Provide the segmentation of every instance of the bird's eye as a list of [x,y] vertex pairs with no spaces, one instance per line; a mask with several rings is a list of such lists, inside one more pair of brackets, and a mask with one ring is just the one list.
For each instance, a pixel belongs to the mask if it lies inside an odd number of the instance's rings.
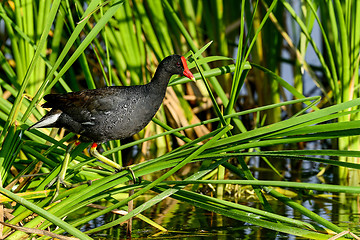
[[179,67],[182,65],[180,64],[182,63],[178,62],[175,64]]

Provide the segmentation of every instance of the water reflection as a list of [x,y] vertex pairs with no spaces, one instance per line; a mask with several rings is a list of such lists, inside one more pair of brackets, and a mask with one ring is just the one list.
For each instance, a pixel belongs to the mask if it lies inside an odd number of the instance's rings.
[[[163,233],[146,223],[136,218],[133,221],[133,228],[132,239],[148,238],[151,239],[251,239],[260,240],[264,239],[268,240],[273,239],[306,239],[291,235],[277,232],[247,223],[239,221],[211,212],[193,206],[187,203],[181,202],[171,198],[166,198],[160,203],[146,210],[143,214],[168,230],[168,232]],[[349,229],[354,233],[360,235],[359,197],[347,194],[335,194],[324,192],[317,192],[299,191],[295,189],[282,189],[287,191],[282,193],[291,198],[325,219],[345,229]],[[295,181],[313,183],[333,183],[334,177],[331,170],[327,170],[320,180],[316,175],[322,166],[318,163],[306,161],[295,161],[291,159],[284,159],[283,168],[279,171],[283,176],[285,181]],[[227,185],[224,197],[226,200],[249,206],[256,208],[261,208],[251,187],[249,186]],[[315,224],[312,220],[280,202],[270,197],[268,199],[275,213],[280,215],[310,223]],[[96,239],[127,239],[126,234],[126,224],[115,228],[92,236]],[[119,217],[112,214],[108,214],[91,222],[81,230],[86,230],[103,225]],[[264,168],[259,167],[260,158],[254,158],[249,161],[254,176],[263,177],[268,170]],[[210,195],[215,195],[214,189],[204,185],[200,190],[203,194]],[[135,202],[136,207],[153,197],[151,194]],[[306,146],[311,149],[317,149],[321,143],[314,142]]]
[[[143,214],[156,222],[166,228],[169,232],[163,233],[144,222],[136,218],[133,221],[133,230],[132,239],[146,238],[153,239],[252,239],[257,240],[268,239],[306,239],[287,234],[281,233],[239,221],[210,212],[183,202],[168,198],[159,204],[145,211]],[[297,201],[303,201],[302,205],[311,210],[324,218],[345,229],[349,229],[356,234],[360,233],[358,209],[353,207],[358,206],[359,202],[358,197],[347,195],[340,196],[322,193],[315,193],[313,197],[307,197]],[[296,212],[291,208],[278,201],[270,201],[270,203],[277,214],[315,224],[312,220]],[[105,232],[99,233],[92,237],[96,239],[127,239],[126,234],[126,224]],[[101,217],[92,222],[90,228],[102,225],[107,222],[115,220],[113,214]],[[242,199],[238,199],[239,204],[244,204],[255,207],[258,203],[253,199],[240,198]],[[343,198],[346,199],[346,204],[341,203]],[[137,201],[135,205],[139,205],[143,202]],[[233,196],[228,199],[234,201]]]

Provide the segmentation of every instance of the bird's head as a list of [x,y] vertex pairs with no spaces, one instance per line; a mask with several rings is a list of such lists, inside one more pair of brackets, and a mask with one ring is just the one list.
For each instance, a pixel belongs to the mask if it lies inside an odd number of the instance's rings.
[[184,56],[176,55],[172,55],[167,57],[161,62],[164,63],[165,70],[173,74],[178,74],[182,76],[185,76],[190,79],[194,81],[195,81],[195,79],[193,75],[188,68],[186,60]]

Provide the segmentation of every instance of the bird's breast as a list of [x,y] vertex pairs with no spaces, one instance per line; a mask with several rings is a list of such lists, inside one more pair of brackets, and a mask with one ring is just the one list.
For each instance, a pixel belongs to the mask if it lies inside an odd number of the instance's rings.
[[86,130],[81,134],[91,139],[95,142],[105,142],[111,140],[128,138],[142,130],[152,119],[158,110],[162,102],[162,98],[159,100],[155,99],[151,94],[143,96],[136,96],[120,103],[114,103],[114,108],[110,110],[98,111],[92,113],[92,119],[94,119],[94,125],[90,125],[83,126]]

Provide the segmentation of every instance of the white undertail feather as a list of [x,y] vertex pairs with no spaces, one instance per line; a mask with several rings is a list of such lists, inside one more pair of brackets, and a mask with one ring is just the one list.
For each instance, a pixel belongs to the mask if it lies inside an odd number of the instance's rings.
[[63,112],[59,112],[44,118],[40,121],[35,124],[28,129],[30,130],[35,128],[39,128],[51,126],[53,124],[57,121],[62,113]]

